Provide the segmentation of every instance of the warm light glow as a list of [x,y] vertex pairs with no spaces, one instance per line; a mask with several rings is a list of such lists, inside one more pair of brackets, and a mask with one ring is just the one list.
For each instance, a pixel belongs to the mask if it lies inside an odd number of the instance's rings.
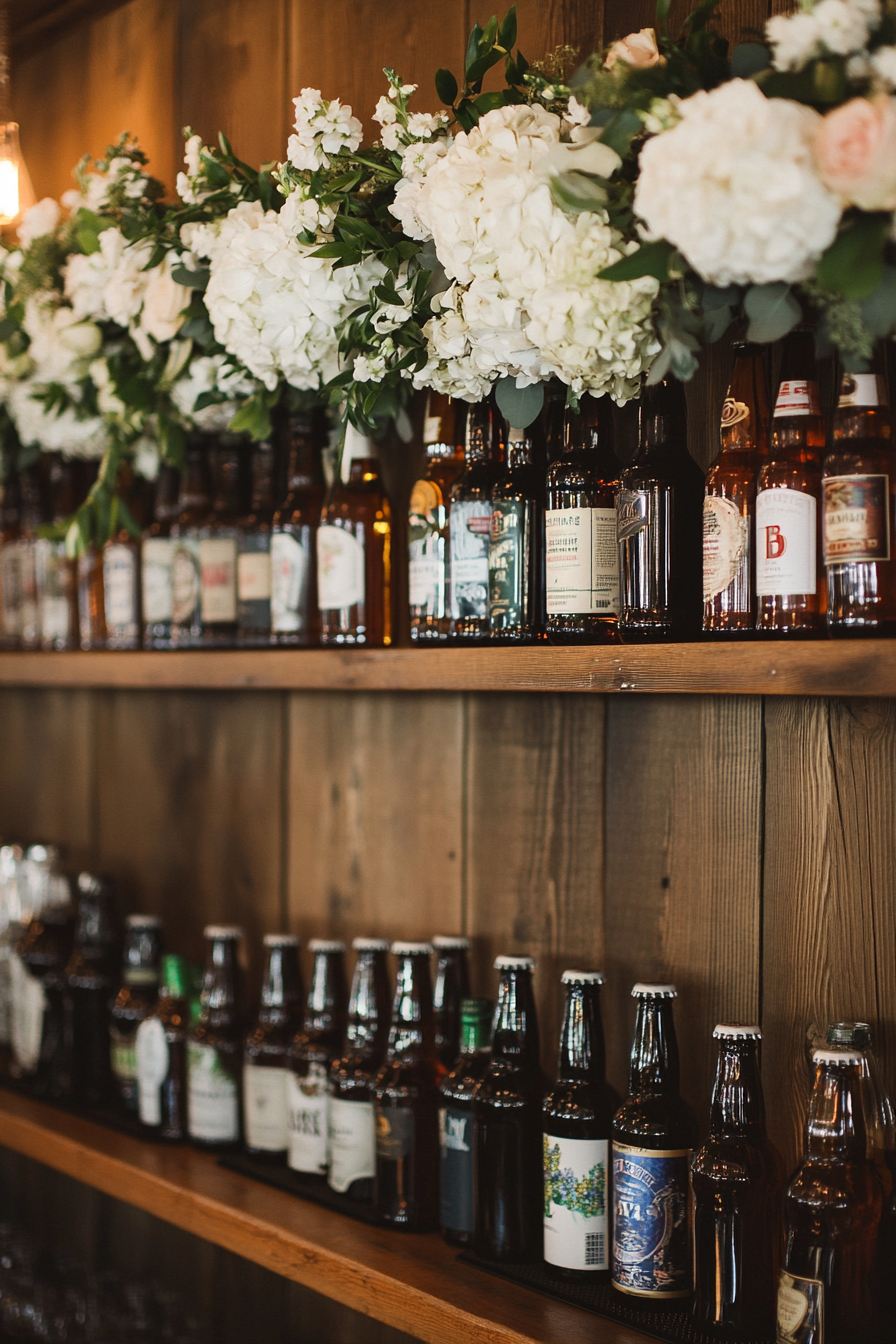
[[34,195],[27,169],[21,154],[19,142],[19,128],[16,122],[0,123],[0,228],[18,221],[22,212],[34,204]]
[[6,158],[0,158],[0,222],[7,225],[19,214],[19,172],[18,163]]

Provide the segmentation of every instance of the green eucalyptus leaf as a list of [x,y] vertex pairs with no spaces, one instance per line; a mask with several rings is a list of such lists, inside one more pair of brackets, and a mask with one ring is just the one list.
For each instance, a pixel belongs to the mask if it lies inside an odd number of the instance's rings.
[[618,153],[621,158],[625,158],[629,151],[634,138],[642,132],[643,128],[642,123],[637,111],[630,107],[624,107],[615,113],[602,132],[600,140]]
[[210,276],[210,270],[206,268],[189,269],[181,264],[172,268],[171,277],[177,284],[187,288],[204,291],[207,287]]
[[727,305],[720,305],[706,312],[703,325],[704,337],[707,344],[712,344],[718,341],[729,327],[733,316],[733,309]]
[[441,68],[436,72],[435,81],[436,91],[442,103],[449,107],[453,106],[458,93],[458,85],[455,76],[447,69]]
[[562,208],[574,214],[601,209],[607,205],[608,196],[606,188],[594,178],[575,172],[567,172],[554,177],[551,182],[551,191],[554,201]]
[[771,61],[768,47],[761,43],[755,42],[741,42],[734,46],[731,57],[731,73],[734,78],[748,78],[770,67]]
[[10,316],[5,316],[0,322],[0,343],[4,343],[18,330],[19,326],[18,322]]
[[503,377],[496,383],[496,400],[499,408],[512,428],[524,429],[535,421],[540,413],[544,402],[544,384],[540,383],[518,389],[515,377]]
[[631,253],[598,273],[598,278],[608,280],[627,281],[649,275],[663,282],[669,278],[669,263],[677,254],[673,245],[665,240],[642,243],[636,252]]
[[193,340],[199,345],[204,346],[210,343],[214,335],[211,322],[206,313],[197,314],[193,312],[180,329],[179,335]]
[[817,265],[816,278],[822,288],[846,298],[859,300],[871,297],[881,282],[884,271],[884,251],[892,215],[863,213],[852,218],[840,231]]
[[742,292],[738,286],[733,285],[722,288],[711,285],[705,285],[701,297],[701,305],[706,313],[721,308],[734,306],[738,301]]
[[873,335],[880,338],[889,335],[896,326],[896,267],[884,266],[880,281],[875,291],[861,302],[861,312],[863,323]]
[[233,153],[231,145],[228,138],[223,132],[219,131],[218,136],[219,144],[223,154],[229,158],[233,158]]
[[781,339],[796,326],[803,316],[801,308],[789,285],[782,283],[752,286],[747,290],[744,300],[744,310],[750,321],[746,340],[762,343],[770,343]]

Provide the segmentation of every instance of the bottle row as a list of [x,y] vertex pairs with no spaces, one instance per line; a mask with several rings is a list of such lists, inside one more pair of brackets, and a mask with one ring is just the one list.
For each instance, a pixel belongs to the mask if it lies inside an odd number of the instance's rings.
[[[44,882],[45,902],[13,943],[8,937],[13,1065],[38,1094],[136,1113],[150,1132],[220,1151],[241,1145],[259,1161],[287,1166],[355,1201],[371,1203],[384,1225],[422,1231],[440,1227],[449,1243],[471,1247],[488,1262],[546,1263],[558,1277],[602,1281],[653,1306],[688,1311],[722,1338],[767,1336],[776,1326],[783,1344],[858,1344],[879,1339],[883,1321],[880,1285],[896,1267],[896,1130],[892,1105],[881,1083],[865,1023],[834,1023],[813,1058],[814,1078],[802,1161],[786,1184],[781,1158],[766,1135],[758,1026],[721,1023],[707,1140],[701,1144],[697,1119],[680,1094],[673,985],[639,984],[628,1096],[623,1102],[606,1081],[599,972],[570,970],[562,976],[566,999],[554,1084],[542,1072],[531,957],[499,956],[497,1006],[468,996],[467,941],[458,937],[392,944],[396,981],[390,986],[385,940],[358,938],[350,990],[342,942],[312,940],[313,973],[305,994],[296,937],[267,935],[260,1003],[250,1021],[241,1012],[239,929],[211,925],[198,1011],[191,1014],[188,969],[180,956],[160,956],[160,922],[149,916],[129,916],[119,978],[108,883],[82,873],[77,928],[59,876]],[[45,849],[24,860],[51,873]],[[433,949],[439,953],[435,987],[430,976]],[[0,861],[10,872],[9,846]]]
[[[822,417],[811,332],[800,328],[785,339],[778,390],[770,417],[764,348],[736,343],[732,379],[721,413],[721,451],[706,478],[689,454],[684,387],[671,378],[641,392],[637,454],[628,466],[616,457],[610,401],[584,396],[577,410],[553,396],[530,434],[507,427],[492,399],[467,408],[431,393],[424,427],[427,473],[412,486],[408,519],[408,596],[411,639],[419,644],[656,642],[671,640],[883,635],[896,634],[896,559],[891,559],[891,533],[896,525],[896,487],[886,371],[844,372],[829,434]],[[0,538],[0,645],[48,649],[390,645],[396,634],[393,519],[374,442],[347,428],[340,477],[326,490],[321,463],[322,421],[297,415],[289,421],[285,476],[272,442],[255,446],[249,463],[238,439],[197,436],[189,441],[183,475],[161,466],[150,520],[143,483],[122,468],[121,499],[109,542],[70,559],[60,531],[89,484],[86,465],[56,459],[27,468],[6,482]]]

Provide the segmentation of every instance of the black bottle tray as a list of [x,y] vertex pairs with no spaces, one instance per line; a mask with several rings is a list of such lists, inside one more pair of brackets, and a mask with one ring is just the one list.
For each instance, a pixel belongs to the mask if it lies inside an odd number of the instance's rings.
[[325,1181],[298,1173],[283,1165],[262,1161],[243,1153],[228,1153],[217,1159],[220,1166],[258,1180],[271,1186],[369,1225],[380,1225],[381,1220],[371,1205],[332,1190]]
[[[674,1344],[717,1344],[717,1338],[694,1322],[688,1312],[650,1309],[642,1300],[621,1294],[608,1283],[596,1284],[556,1277],[547,1265],[494,1264],[481,1258],[471,1251],[465,1250],[457,1256],[458,1261],[618,1323],[627,1325],[650,1337]],[[755,1337],[749,1344],[773,1344],[773,1335]]]

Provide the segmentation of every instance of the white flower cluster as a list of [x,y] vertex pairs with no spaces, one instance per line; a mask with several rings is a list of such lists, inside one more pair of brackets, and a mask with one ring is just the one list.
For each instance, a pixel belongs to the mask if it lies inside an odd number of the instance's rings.
[[709,92],[701,91],[677,104],[681,119],[673,128],[647,141],[641,152],[634,207],[652,235],[671,241],[705,280],[717,285],[790,282],[804,278],[835,236],[842,208],[839,198],[821,182],[815,162],[814,141],[823,120],[814,110],[790,100],[766,98],[752,80],[732,80]]
[[[430,360],[413,381],[470,400],[480,399],[497,378],[513,375],[520,387],[556,376],[579,392],[610,393],[620,404],[636,394],[640,377],[658,348],[651,324],[651,306],[659,285],[651,277],[619,284],[595,278],[600,270],[634,249],[599,211],[569,215],[553,201],[550,183],[553,172],[568,167],[567,151],[589,151],[585,171],[611,173],[620,162],[614,153],[585,135],[567,145],[560,139],[565,129],[560,117],[537,105],[500,107],[486,114],[470,132],[462,134],[427,166],[414,194],[413,213],[420,227],[414,236],[433,239],[436,255],[452,285],[437,300],[440,311],[426,326]],[[401,215],[400,192],[392,213]]]
[[293,101],[296,113],[295,132],[288,140],[288,160],[298,170],[313,170],[330,167],[330,157],[345,149],[354,152],[360,145],[363,133],[361,122],[353,116],[351,107],[341,103],[339,99],[328,101],[322,98],[319,90],[305,88]]
[[45,197],[25,211],[17,231],[18,242],[22,249],[27,249],[35,239],[53,232],[60,220],[61,212],[58,202],[53,197]]
[[880,0],[821,0],[816,4],[805,4],[793,14],[775,16],[767,21],[766,33],[773,50],[773,64],[778,71],[801,70],[812,58],[825,53],[847,56],[861,51],[866,46],[871,32],[879,25],[881,18]]
[[393,83],[387,95],[381,96],[372,117],[381,127],[381,142],[385,148],[401,154],[402,180],[397,184],[394,201],[389,206],[390,211],[399,221],[406,236],[422,242],[431,235],[416,211],[420,190],[427,173],[437,159],[444,156],[450,143],[447,133],[448,113],[404,113],[402,109],[406,101],[417,89],[417,85]]
[[80,187],[68,190],[61,196],[61,203],[73,213],[82,208],[95,213],[110,205],[114,196],[120,196],[129,201],[140,201],[146,193],[148,179],[140,164],[126,154],[111,158],[103,172],[80,172]]
[[[107,441],[103,419],[92,414],[80,418],[75,408],[82,403],[83,381],[90,376],[91,365],[101,346],[103,336],[95,323],[79,320],[70,308],[44,296],[35,296],[27,300],[23,325],[30,342],[27,354],[16,361],[16,368],[3,370],[9,375],[5,390],[5,400],[20,439],[25,446],[37,444],[45,451],[57,451],[68,457],[100,457],[105,450]],[[40,397],[52,385],[61,387],[73,404],[59,412],[47,409]]]
[[[171,398],[186,423],[204,432],[220,432],[226,429],[241,403],[256,391],[258,385],[226,355],[196,355],[190,362],[185,372],[171,387]],[[212,392],[222,394],[225,400],[207,405],[196,411],[196,403],[200,396]]]
[[201,135],[193,134],[186,139],[184,161],[187,171],[176,173],[176,191],[181,200],[186,204],[199,204],[210,195],[211,191],[205,183],[205,178],[201,156],[203,145]]
[[153,245],[149,239],[130,244],[118,228],[112,227],[99,234],[99,250],[89,255],[73,254],[65,266],[65,293],[76,316],[97,321],[112,321],[129,330],[145,359],[152,359],[153,349],[149,336],[159,344],[174,339],[183,322],[183,313],[190,301],[190,290],[173,280],[172,272],[181,259],[169,251],[160,264],[147,271],[146,267],[152,255]]

